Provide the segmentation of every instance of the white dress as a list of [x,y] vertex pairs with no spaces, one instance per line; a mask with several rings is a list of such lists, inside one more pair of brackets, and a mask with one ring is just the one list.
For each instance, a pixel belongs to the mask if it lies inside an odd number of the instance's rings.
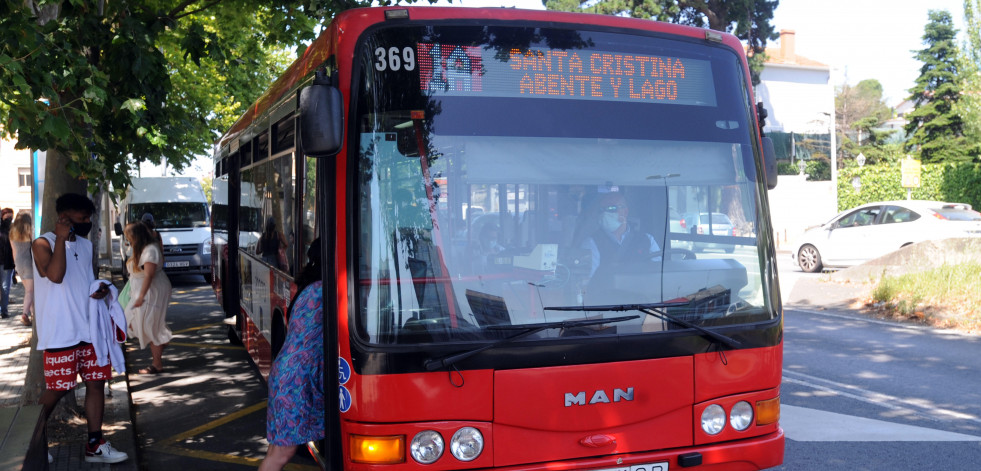
[[159,246],[155,244],[151,244],[144,248],[139,263],[142,268],[148,262],[156,264],[156,271],[150,286],[145,296],[143,305],[139,307],[133,307],[146,279],[146,273],[142,271],[135,271],[132,257],[128,262],[128,268],[130,275],[130,300],[125,310],[130,336],[138,338],[141,350],[149,344],[164,345],[172,339],[172,333],[166,324],[166,310],[169,304],[172,288],[170,281],[163,271],[162,255]]

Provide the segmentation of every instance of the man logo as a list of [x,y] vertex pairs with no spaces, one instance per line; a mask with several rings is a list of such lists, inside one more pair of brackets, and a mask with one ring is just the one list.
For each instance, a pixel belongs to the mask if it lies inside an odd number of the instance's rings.
[[[603,390],[598,390],[593,393],[588,404],[609,403],[613,402],[630,401],[634,401],[634,388],[629,386],[626,390],[620,389],[614,389],[612,402],[607,393]],[[575,405],[586,405],[586,392],[584,391],[575,394],[571,393],[565,393],[565,407],[569,407]]]

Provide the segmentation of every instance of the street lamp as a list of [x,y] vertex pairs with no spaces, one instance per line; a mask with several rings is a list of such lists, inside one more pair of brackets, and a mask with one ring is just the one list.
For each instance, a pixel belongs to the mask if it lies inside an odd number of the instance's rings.
[[859,152],[861,153],[856,157],[856,161],[859,167],[863,167],[866,162],[866,159],[863,153]]

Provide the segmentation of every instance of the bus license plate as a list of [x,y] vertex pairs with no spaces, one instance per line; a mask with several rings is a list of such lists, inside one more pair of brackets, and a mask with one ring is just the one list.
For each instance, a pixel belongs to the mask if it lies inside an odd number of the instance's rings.
[[165,262],[164,266],[165,268],[182,267],[189,267],[190,264],[189,261],[176,261],[172,262]]
[[597,471],[668,471],[669,467],[669,462],[658,462],[656,463],[651,463],[636,465],[613,468],[605,468]]

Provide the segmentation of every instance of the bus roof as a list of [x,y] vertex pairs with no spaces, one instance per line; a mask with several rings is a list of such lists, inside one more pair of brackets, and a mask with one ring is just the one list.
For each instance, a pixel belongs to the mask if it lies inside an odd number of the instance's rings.
[[[279,102],[312,79],[314,71],[336,53],[340,34],[354,32],[359,33],[371,25],[386,22],[385,11],[402,10],[408,12],[408,19],[400,19],[392,21],[435,20],[484,20],[488,23],[517,20],[609,27],[662,33],[699,39],[707,39],[710,30],[716,41],[728,46],[741,56],[746,56],[739,39],[730,34],[696,27],[666,23],[651,20],[585,13],[577,13],[507,8],[414,7],[413,7],[372,7],[347,10],[337,15],[325,30],[304,52],[235,123],[217,142],[215,151],[216,159],[225,155],[234,141],[254,123],[267,113]],[[349,87],[347,71],[343,69],[339,87],[343,91]],[[353,55],[353,41],[349,51],[341,51]],[[745,72],[748,80],[749,74],[748,68]]]

